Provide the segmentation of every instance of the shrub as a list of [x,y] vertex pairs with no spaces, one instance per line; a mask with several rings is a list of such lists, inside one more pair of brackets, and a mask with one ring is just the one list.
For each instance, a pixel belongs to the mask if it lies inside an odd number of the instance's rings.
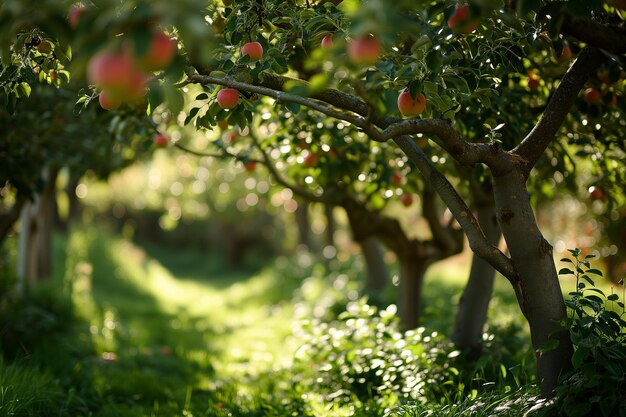
[[364,298],[348,304],[347,311],[339,315],[338,320],[330,323],[315,321],[305,322],[303,326],[305,341],[296,356],[306,375],[301,382],[321,395],[323,401],[373,412],[395,404],[398,400],[412,398],[422,402],[439,398],[446,389],[446,381],[451,381],[458,372],[449,366],[449,359],[454,348],[436,333],[426,335],[424,327],[404,334],[399,332],[395,305],[380,311],[375,307],[368,305]]
[[569,293],[570,297],[566,302],[568,309],[567,323],[575,351],[572,358],[573,369],[561,377],[556,393],[556,399],[551,405],[543,409],[540,415],[552,415],[557,412],[561,415],[570,417],[587,416],[621,417],[626,416],[626,318],[624,304],[614,292],[607,296],[604,292],[596,287],[591,275],[602,276],[602,272],[591,267],[589,260],[593,255],[583,257],[579,249],[570,250],[574,260],[565,258],[560,261],[571,264],[572,268],[566,267],[558,271],[561,276],[573,275],[576,280],[576,290]]

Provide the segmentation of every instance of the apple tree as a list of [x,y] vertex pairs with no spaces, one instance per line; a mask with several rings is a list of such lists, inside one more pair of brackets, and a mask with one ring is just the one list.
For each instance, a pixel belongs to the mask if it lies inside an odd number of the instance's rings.
[[[181,113],[190,83],[202,86],[205,94],[195,98],[211,108],[221,88],[237,90],[224,103],[232,108],[231,121],[257,129],[274,124],[289,126],[300,113],[312,110],[325,120],[360,130],[354,140],[373,150],[375,141],[401,150],[407,160],[440,197],[463,230],[474,253],[509,280],[529,325],[543,394],[551,397],[560,373],[571,367],[572,344],[563,323],[566,313],[551,246],[537,225],[531,193],[552,183],[538,169],[547,160],[571,166],[572,153],[597,155],[599,149],[609,150],[598,159],[610,160],[609,167],[623,170],[623,125],[616,117],[624,105],[622,80],[614,87],[608,101],[588,83],[603,67],[616,68],[621,74],[626,46],[623,6],[618,1],[588,1],[553,2],[541,0],[471,0],[466,2],[355,0],[335,1],[266,0],[223,2],[184,1],[175,5],[164,1],[92,1],[81,15],[74,32],[53,12],[54,18],[24,20],[31,2],[5,1],[0,28],[7,28],[7,18],[20,24],[10,26],[1,39],[4,63],[16,35],[32,24],[62,44],[71,42],[78,55],[75,71],[80,71],[104,52],[132,58],[128,68],[139,67],[155,30],[162,30],[178,39],[178,54],[163,72],[142,69],[140,87],[146,87],[150,113],[164,106],[181,124],[197,115]],[[490,185],[483,188],[493,200],[498,225],[507,244],[508,255],[499,250],[484,233],[484,220],[475,217],[471,209],[471,194],[463,190],[467,183],[450,174],[458,165]],[[116,85],[97,77],[90,78],[98,92],[112,90],[124,100],[134,84],[126,81]],[[568,63],[544,80],[538,76],[552,55]],[[536,99],[514,100],[522,77],[528,90],[541,92]],[[281,109],[267,119],[256,117],[265,105]],[[396,99],[407,90],[412,100],[401,99],[401,111],[418,117],[401,118]],[[204,123],[211,126],[218,121],[217,112],[210,112]],[[50,0],[37,3],[40,10],[55,10]],[[429,138],[428,153],[417,145],[422,138]],[[602,179],[609,183],[621,180],[622,174]],[[607,121],[590,125],[591,116]],[[323,150],[323,142],[315,137],[313,142]],[[580,128],[583,133],[561,129]]]

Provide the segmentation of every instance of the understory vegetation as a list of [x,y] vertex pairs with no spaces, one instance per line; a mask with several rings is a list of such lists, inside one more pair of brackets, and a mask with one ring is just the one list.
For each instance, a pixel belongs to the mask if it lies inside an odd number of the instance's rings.
[[[504,281],[496,285],[482,356],[470,362],[447,340],[454,316],[450,306],[457,303],[465,277],[452,266],[435,267],[426,280],[423,327],[407,332],[400,332],[394,304],[383,308],[371,305],[360,287],[361,261],[351,255],[346,262],[328,261],[326,267],[307,252],[236,270],[199,251],[179,251],[142,242],[134,242],[95,227],[78,227],[66,235],[55,236],[55,270],[52,279],[43,282],[20,301],[5,293],[0,306],[2,343],[0,361],[0,415],[7,416],[458,416],[587,415],[624,416],[626,351],[623,294],[616,287],[607,295],[594,285],[593,276],[600,274],[579,251],[572,251],[573,258],[563,262],[562,276],[576,279],[568,299],[568,323],[576,350],[572,371],[563,377],[556,400],[546,403],[539,400],[533,357],[522,318],[516,314],[515,298]],[[8,269],[2,271],[4,283],[12,272]]]

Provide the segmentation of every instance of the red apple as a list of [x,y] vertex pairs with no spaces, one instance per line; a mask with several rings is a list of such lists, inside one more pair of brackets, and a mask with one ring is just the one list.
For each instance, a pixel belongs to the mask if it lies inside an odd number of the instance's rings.
[[152,39],[147,51],[143,55],[138,57],[140,65],[147,71],[157,71],[166,68],[174,58],[177,48],[176,42],[164,33],[159,30],[152,35]]
[[333,36],[332,34],[328,34],[322,39],[321,43],[321,47],[327,49],[332,47],[333,41]]
[[316,154],[310,153],[308,154],[304,161],[304,165],[308,167],[312,167],[315,166],[318,160],[318,156]]
[[537,74],[535,70],[532,70],[528,72],[527,83],[529,89],[534,90],[538,89],[540,85],[540,78]]
[[253,172],[256,168],[256,162],[252,161],[248,161],[245,165],[245,168],[247,172]]
[[567,43],[564,43],[562,50],[560,55],[557,55],[556,51],[553,51],[553,57],[556,61],[561,62],[566,62],[572,59],[572,53],[571,49]]
[[71,9],[71,10],[68,17],[68,20],[72,28],[76,28],[78,26],[80,19],[81,15],[87,11],[87,7],[75,7]]
[[347,53],[350,60],[356,63],[373,63],[378,59],[382,49],[380,42],[374,36],[369,36],[356,39],[349,43]]
[[245,44],[241,49],[241,57],[248,55],[250,61],[257,61],[261,59],[263,55],[263,48],[260,43],[255,41],[256,42],[250,42]]
[[601,96],[600,92],[596,89],[592,87],[585,89],[584,96],[584,98],[586,102],[592,104],[596,104],[600,102],[601,100]]
[[231,109],[237,106],[238,102],[238,90],[229,88],[224,88],[219,91],[217,95],[217,102],[220,107],[224,109]]
[[113,110],[119,108],[121,105],[121,100],[118,100],[115,96],[111,96],[108,92],[104,91],[100,91],[102,92],[99,95],[99,103],[102,108],[108,110]]
[[154,146],[158,148],[162,148],[167,146],[169,142],[169,140],[167,136],[163,134],[157,134],[153,139]]
[[127,97],[130,95],[137,96],[143,89],[145,82],[145,77],[134,65],[131,58],[127,54],[120,52],[112,52],[106,51],[97,54],[91,58],[88,65],[87,72],[88,81],[100,88],[108,90],[110,94],[122,97]]
[[401,198],[401,203],[406,207],[408,207],[412,205],[413,203],[413,198],[411,194],[405,193],[401,195],[400,200]]
[[398,186],[402,184],[402,181],[403,177],[398,172],[394,171],[391,178],[391,184],[395,186]]
[[461,34],[468,34],[474,31],[478,28],[478,21],[470,18],[470,11],[468,6],[461,6],[457,7],[452,17],[447,22],[448,26],[454,33]]
[[398,108],[402,115],[407,116],[414,115],[418,115],[422,113],[424,109],[426,104],[426,100],[424,94],[420,93],[413,99],[409,91],[405,90],[398,95],[397,104]]
[[596,200],[605,201],[609,198],[608,197],[600,187],[595,186],[591,186],[588,190],[589,191],[589,195],[592,200]]

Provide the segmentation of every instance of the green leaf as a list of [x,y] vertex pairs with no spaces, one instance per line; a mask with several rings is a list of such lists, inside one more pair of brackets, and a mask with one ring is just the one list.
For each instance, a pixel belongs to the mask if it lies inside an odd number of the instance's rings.
[[551,351],[555,349],[559,346],[559,340],[552,339],[543,343],[538,349],[538,351],[543,353]]
[[601,276],[603,276],[603,274],[600,270],[596,269],[589,269],[585,272]]
[[583,346],[579,346],[577,350],[574,353],[572,357],[572,363],[574,367],[575,368],[579,368],[583,362],[587,357],[589,355],[590,349]]
[[296,103],[293,103],[289,102],[291,103],[286,103],[285,106],[288,109],[294,114],[295,114],[299,113],[300,109],[300,105]]
[[559,270],[558,274],[561,275],[574,275],[575,273],[571,269],[567,268],[563,268]]

